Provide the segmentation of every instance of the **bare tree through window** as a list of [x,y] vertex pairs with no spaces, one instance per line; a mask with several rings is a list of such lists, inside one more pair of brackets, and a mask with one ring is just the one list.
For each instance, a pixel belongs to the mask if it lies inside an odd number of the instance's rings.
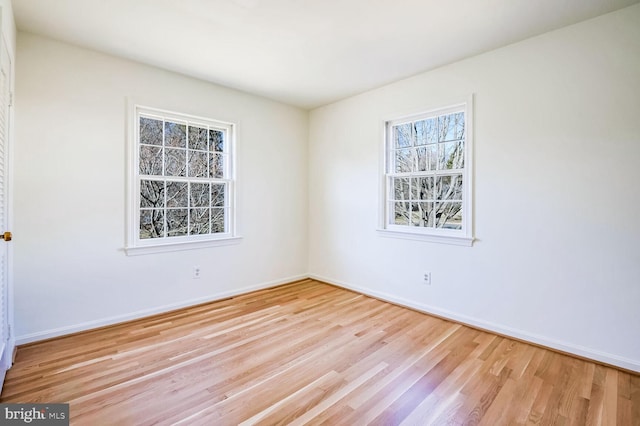
[[229,231],[230,199],[230,169],[229,131],[227,127],[205,122],[164,116],[153,113],[140,113],[137,118],[137,142],[139,205],[139,240],[146,240],[221,234]]
[[463,221],[463,202],[466,132],[464,111],[459,111],[391,124],[388,128],[387,151],[387,180],[388,220],[390,224],[410,227],[461,230]]

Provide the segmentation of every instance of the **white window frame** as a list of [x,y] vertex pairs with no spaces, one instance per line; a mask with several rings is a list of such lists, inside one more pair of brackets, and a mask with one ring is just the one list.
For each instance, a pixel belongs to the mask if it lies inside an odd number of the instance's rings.
[[[474,241],[473,230],[473,162],[473,97],[471,94],[466,101],[440,108],[432,109],[422,112],[392,118],[383,121],[383,139],[381,161],[380,201],[379,226],[378,231],[383,236],[466,246],[472,246]],[[456,112],[465,112],[464,166],[462,170],[463,187],[462,200],[462,229],[458,230],[393,224],[391,220],[390,196],[393,190],[391,183],[394,172],[390,169],[394,163],[393,152],[393,142],[392,128],[400,124],[409,123]]]
[[[126,208],[127,214],[125,251],[127,255],[150,254],[231,244],[239,241],[240,237],[236,235],[235,166],[236,125],[232,123],[145,106],[129,101],[127,111],[127,199]],[[140,116],[184,123],[222,130],[226,135],[225,143],[223,152],[225,157],[223,178],[206,178],[209,182],[224,181],[227,185],[227,192],[225,196],[228,207],[225,212],[225,232],[205,234],[143,239],[140,238],[140,183],[143,178],[139,172],[139,154],[140,150],[139,131]],[[158,180],[180,180],[186,182],[203,182],[204,178],[196,178],[167,176],[163,174],[158,176]]]

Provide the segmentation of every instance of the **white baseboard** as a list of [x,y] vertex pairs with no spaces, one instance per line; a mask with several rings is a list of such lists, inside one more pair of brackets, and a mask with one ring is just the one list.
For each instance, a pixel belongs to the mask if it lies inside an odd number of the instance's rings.
[[258,284],[215,294],[203,297],[138,311],[127,314],[115,316],[68,326],[17,336],[15,340],[15,345],[20,345],[70,334],[138,319],[200,304],[228,298],[280,285],[299,280],[308,278],[308,274],[304,274]]
[[634,360],[573,344],[561,342],[554,339],[475,318],[402,298],[386,293],[371,290],[315,274],[310,274],[308,277],[321,281],[360,293],[422,312],[458,322],[467,325],[536,344],[541,346],[593,360],[635,372],[640,373],[640,360]]

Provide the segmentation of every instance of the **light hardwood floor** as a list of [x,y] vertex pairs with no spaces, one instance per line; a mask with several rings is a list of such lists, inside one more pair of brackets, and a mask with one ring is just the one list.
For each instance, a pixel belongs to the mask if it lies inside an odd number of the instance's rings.
[[1,402],[70,402],[71,424],[108,425],[182,424],[186,425],[315,424],[342,425],[430,425],[461,424],[504,425],[527,424],[556,425],[640,425],[640,377],[624,372],[456,324],[311,280],[304,281],[107,328],[19,347],[14,367],[8,372]]

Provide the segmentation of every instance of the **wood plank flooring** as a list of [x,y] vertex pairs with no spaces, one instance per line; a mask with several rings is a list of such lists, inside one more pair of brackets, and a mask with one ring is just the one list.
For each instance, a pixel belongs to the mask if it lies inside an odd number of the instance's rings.
[[107,328],[20,347],[13,368],[8,372],[1,402],[70,402],[71,423],[79,425],[274,425],[279,424],[384,425],[640,425],[640,380],[639,376],[477,330],[311,280],[303,281]]

